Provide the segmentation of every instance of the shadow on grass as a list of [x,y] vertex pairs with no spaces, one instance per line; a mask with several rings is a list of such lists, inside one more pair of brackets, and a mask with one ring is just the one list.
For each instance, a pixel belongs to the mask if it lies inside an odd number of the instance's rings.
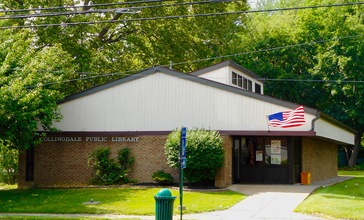
[[[134,197],[140,198],[140,194],[147,191],[146,189],[130,188],[94,188],[90,189],[36,189],[20,190],[22,189],[4,190],[0,190],[0,212],[10,213],[8,212],[21,213],[90,213],[94,214],[109,213],[119,213],[122,205],[127,207],[127,202],[132,203]],[[102,203],[95,205],[84,205],[83,203],[91,200],[95,201],[99,201]],[[149,200],[153,201],[153,197]],[[149,192],[145,194],[151,194]]]

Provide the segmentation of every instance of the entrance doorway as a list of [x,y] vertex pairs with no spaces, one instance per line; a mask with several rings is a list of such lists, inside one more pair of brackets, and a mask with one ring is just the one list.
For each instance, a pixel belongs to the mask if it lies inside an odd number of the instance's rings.
[[291,184],[300,182],[301,161],[301,138],[285,137],[244,137],[238,136],[233,138],[233,155],[232,162],[233,179],[234,183],[274,184]]

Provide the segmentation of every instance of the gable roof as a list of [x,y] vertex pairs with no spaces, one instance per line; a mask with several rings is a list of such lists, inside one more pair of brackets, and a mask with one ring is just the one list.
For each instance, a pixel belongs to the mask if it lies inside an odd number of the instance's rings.
[[[260,100],[293,109],[297,107],[297,104],[279,99],[245,90],[238,88],[225,84],[202,78],[197,76],[180,72],[173,70],[160,66],[148,69],[147,69],[140,72],[111,82],[82,91],[66,97],[60,104],[66,102],[73,100],[96,93],[100,91],[132,81],[142,78],[155,73],[163,73],[168,75],[197,83],[216,88],[226,91],[241,95]],[[305,111],[311,114],[316,114],[317,110],[310,108],[305,108]],[[229,63],[231,62],[224,62],[224,66]],[[214,68],[217,69],[216,65]]]
[[[292,109],[295,109],[298,105],[298,104],[290,102],[253,92],[210,80],[204,78],[198,77],[198,75],[226,66],[230,66],[241,69],[245,72],[246,71],[252,72],[246,69],[231,61],[226,61],[198,71],[192,72],[192,74],[187,74],[166,68],[161,66],[153,67],[117,80],[98,86],[82,91],[66,97],[60,104],[64,103],[87,96],[109,88],[121,85],[125,83],[133,81],[157,73],[161,73],[207,86],[219,89],[240,95],[248,97],[269,103]],[[355,130],[344,124],[323,113],[316,109],[310,108],[305,106],[305,112],[310,114],[316,116],[316,118],[323,118],[340,127],[350,132],[355,133]],[[255,77],[259,77],[254,72]]]

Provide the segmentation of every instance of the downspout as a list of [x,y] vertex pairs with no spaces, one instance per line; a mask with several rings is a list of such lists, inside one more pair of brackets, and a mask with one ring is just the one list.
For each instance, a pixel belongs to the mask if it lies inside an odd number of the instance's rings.
[[311,126],[311,131],[315,131],[315,123],[321,116],[320,111],[317,111],[315,115],[315,117],[316,118],[312,119]]

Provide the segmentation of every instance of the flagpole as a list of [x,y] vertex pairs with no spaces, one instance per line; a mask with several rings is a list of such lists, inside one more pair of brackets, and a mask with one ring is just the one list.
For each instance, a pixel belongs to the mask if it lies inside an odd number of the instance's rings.
[[270,128],[269,124],[268,115],[266,115],[266,119],[268,130],[268,132],[270,132]]

